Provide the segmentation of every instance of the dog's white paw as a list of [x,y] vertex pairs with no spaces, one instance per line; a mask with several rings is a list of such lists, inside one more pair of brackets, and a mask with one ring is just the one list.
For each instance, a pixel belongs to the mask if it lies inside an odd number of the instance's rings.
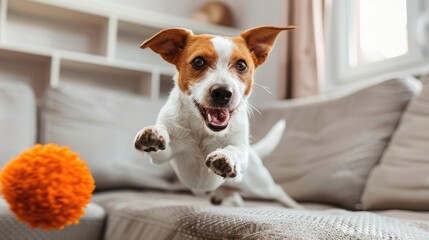
[[209,170],[220,176],[224,178],[232,178],[241,179],[240,173],[236,162],[228,153],[229,152],[222,149],[219,149],[209,154],[206,159],[205,163]]
[[157,152],[161,150],[165,150],[169,142],[169,136],[167,131],[161,128],[157,127],[148,127],[144,128],[138,132],[135,138],[134,144],[136,149],[139,150],[147,152]]

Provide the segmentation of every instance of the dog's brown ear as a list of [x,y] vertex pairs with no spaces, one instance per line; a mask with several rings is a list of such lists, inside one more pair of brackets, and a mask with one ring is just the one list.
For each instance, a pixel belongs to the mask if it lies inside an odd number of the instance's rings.
[[266,26],[258,27],[248,30],[244,32],[240,35],[245,41],[248,48],[251,51],[253,60],[256,66],[258,66],[265,62],[269,54],[278,34],[284,30],[291,30],[297,28],[294,26],[278,27]]
[[186,29],[180,28],[172,28],[161,31],[145,41],[140,45],[140,48],[144,49],[148,47],[161,56],[165,60],[170,63],[176,64],[179,58],[180,54],[185,47],[188,37],[193,34],[191,31]]

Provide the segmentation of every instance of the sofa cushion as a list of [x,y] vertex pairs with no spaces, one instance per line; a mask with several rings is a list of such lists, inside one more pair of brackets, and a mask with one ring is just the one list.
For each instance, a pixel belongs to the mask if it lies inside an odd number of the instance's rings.
[[149,159],[141,152],[135,150],[133,141],[136,133],[142,128],[155,122],[160,105],[139,97],[113,91],[95,89],[88,87],[67,85],[54,89],[50,89],[47,93],[42,111],[42,120],[41,138],[43,143],[55,143],[70,146],[71,150],[79,153],[81,158],[87,162],[95,180],[96,190],[124,187],[150,188],[161,189],[174,189],[178,186],[172,169],[169,165],[157,166],[152,165]]
[[[381,216],[385,213],[383,211],[378,214],[367,212],[353,212],[316,205],[305,205],[307,210],[295,210],[284,208],[278,204],[265,201],[245,201],[246,206],[241,208],[226,206],[211,207],[208,199],[184,194],[126,191],[109,191],[95,194],[93,200],[105,208],[108,213],[108,218],[105,235],[105,240],[135,240],[144,238],[148,240],[155,239],[159,240],[166,239],[425,239],[429,237],[429,212],[421,213],[416,213],[422,221],[411,221],[413,213],[408,214],[409,220]],[[403,216],[398,211],[395,216]],[[315,208],[325,210],[313,210]]]
[[402,117],[400,124],[392,139],[392,140],[383,157],[380,164],[373,170],[366,184],[366,187],[362,198],[362,202],[365,209],[387,209],[392,208],[399,209],[422,210],[429,210],[429,104],[429,84],[426,84],[423,89],[420,95],[412,101]]
[[79,219],[79,224],[68,226],[61,230],[56,230],[46,231],[42,229],[33,229],[26,224],[18,220],[9,209],[8,205],[4,199],[0,197],[0,239],[17,239],[22,240],[47,239],[54,239],[69,240],[82,239],[94,240],[101,239],[105,218],[105,210],[95,203],[91,203],[86,207],[84,216]]
[[0,82],[0,158],[0,169],[14,157],[18,156],[22,151],[34,145],[36,141],[36,102],[34,94],[30,86],[26,84],[19,82],[6,81],[2,79]]
[[284,136],[277,149],[263,161],[276,181],[281,184],[288,194],[297,201],[319,202],[337,205],[350,209],[359,209],[360,197],[370,170],[376,165],[396,128],[401,115],[409,101],[418,89],[417,79],[398,78],[383,81],[361,88],[352,92],[328,94],[315,100],[300,100],[283,103],[272,104],[261,109],[261,114],[255,114],[253,126],[253,133],[256,140],[264,135],[273,124],[280,119],[286,119],[287,125]]

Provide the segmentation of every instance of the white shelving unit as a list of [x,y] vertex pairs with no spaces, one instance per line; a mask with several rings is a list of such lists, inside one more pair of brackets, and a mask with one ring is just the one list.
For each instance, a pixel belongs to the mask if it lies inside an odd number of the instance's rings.
[[44,91],[50,87],[56,87],[63,84],[78,84],[98,87],[115,91],[122,91],[141,96],[156,101],[162,101],[168,94],[172,86],[172,77],[175,72],[174,68],[150,51],[143,51],[138,48],[141,42],[155,33],[165,28],[172,27],[183,27],[191,29],[196,33],[210,33],[228,36],[237,35],[240,31],[235,29],[197,22],[190,20],[103,2],[102,0],[0,0],[0,80],[22,81],[31,85],[39,99],[43,97]]

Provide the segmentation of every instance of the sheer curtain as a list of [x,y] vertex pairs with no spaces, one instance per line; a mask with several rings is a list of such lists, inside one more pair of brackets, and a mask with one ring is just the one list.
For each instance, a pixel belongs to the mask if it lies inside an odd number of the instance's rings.
[[324,80],[324,48],[325,36],[327,31],[329,12],[330,12],[331,0],[287,0],[288,15],[286,19],[287,24],[297,25],[297,29],[290,32],[287,42],[287,46],[285,58],[286,72],[286,80],[281,87],[285,90],[282,92],[283,98],[295,98],[309,96],[319,93]]

